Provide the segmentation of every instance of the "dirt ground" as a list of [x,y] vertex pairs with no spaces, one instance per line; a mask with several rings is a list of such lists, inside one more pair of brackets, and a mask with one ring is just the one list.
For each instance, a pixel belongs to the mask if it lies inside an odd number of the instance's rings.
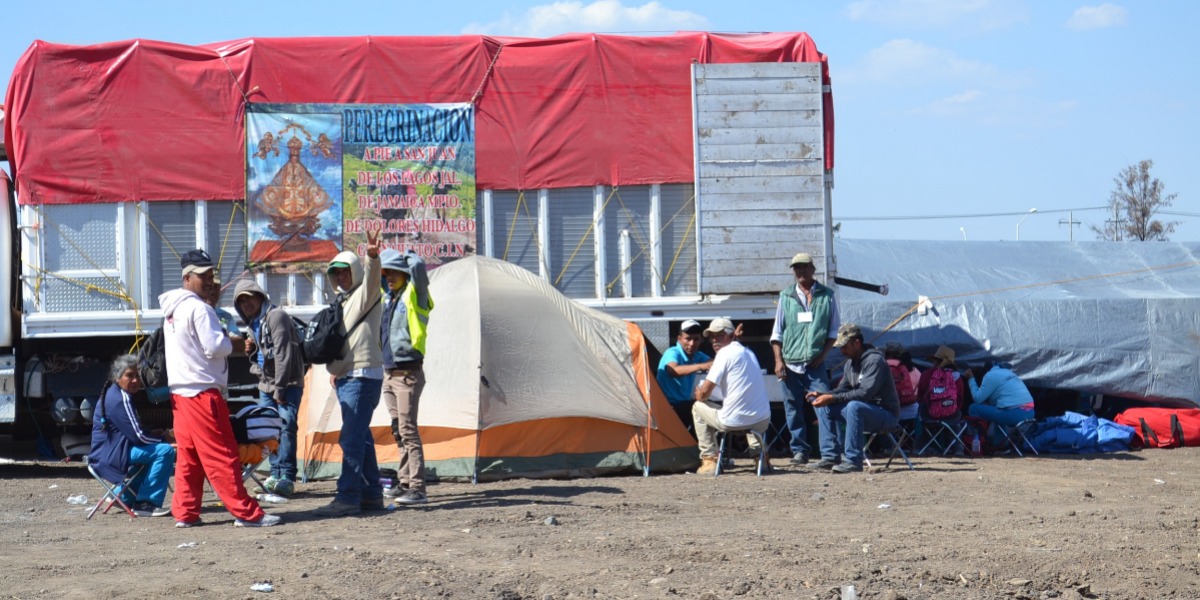
[[[843,586],[854,586],[858,598],[1200,598],[1197,497],[1200,451],[1190,448],[1083,457],[999,458],[917,458],[917,468],[843,475],[792,470],[776,459],[776,473],[756,479],[748,459],[739,460],[735,470],[716,479],[692,474],[576,480],[518,480],[477,485],[444,483],[431,487],[428,506],[336,519],[319,519],[311,511],[330,500],[334,485],[328,481],[305,484],[290,502],[267,509],[284,517],[284,525],[268,529],[236,529],[229,514],[207,497],[203,527],[175,530],[171,517],[131,519],[115,512],[84,521],[85,507],[67,504],[67,496],[86,493],[94,502],[98,488],[80,465],[2,461],[0,475],[0,596],[16,598],[398,598],[564,599],[569,598],[840,598]],[[252,584],[271,582],[273,594],[251,591]]]

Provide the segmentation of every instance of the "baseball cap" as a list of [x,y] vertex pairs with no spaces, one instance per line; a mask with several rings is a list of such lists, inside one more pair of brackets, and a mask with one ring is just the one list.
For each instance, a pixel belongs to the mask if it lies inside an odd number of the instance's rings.
[[813,264],[813,260],[812,256],[808,253],[804,252],[799,253],[795,254],[789,266],[794,266],[798,264]]
[[840,348],[846,345],[852,339],[856,337],[862,338],[862,333],[861,329],[857,324],[851,323],[844,323],[838,328],[837,337],[833,345],[836,348]]
[[208,253],[201,249],[192,249],[181,256],[181,266],[183,277],[194,273],[201,274],[207,272],[213,269],[214,265]]
[[688,333],[699,333],[702,329],[702,325],[698,321],[693,319],[688,319],[690,320],[686,320],[681,324],[680,331]]
[[714,334],[719,332],[732,333],[734,330],[734,325],[729,319],[723,318],[717,318],[712,320],[708,328],[704,330],[705,337],[709,337]]

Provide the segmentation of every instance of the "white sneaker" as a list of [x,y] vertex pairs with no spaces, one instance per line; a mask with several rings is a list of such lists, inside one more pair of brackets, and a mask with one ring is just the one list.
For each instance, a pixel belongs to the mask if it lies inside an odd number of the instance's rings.
[[247,521],[249,520],[236,519],[234,525],[237,527],[268,527],[280,524],[282,520],[278,515],[265,514],[259,521]]

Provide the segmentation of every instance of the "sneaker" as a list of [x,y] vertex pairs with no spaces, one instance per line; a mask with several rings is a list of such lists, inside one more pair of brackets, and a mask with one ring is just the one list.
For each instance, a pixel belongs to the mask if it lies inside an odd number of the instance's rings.
[[411,489],[394,499],[397,504],[410,505],[424,504],[427,503],[427,496],[423,491]]
[[806,465],[809,461],[809,456],[807,452],[800,452],[795,454],[789,461],[791,465]]
[[235,520],[234,525],[237,527],[268,527],[277,525],[281,523],[282,519],[277,515],[264,514],[262,518],[256,521],[251,521],[239,519]]
[[371,500],[364,500],[360,502],[360,510],[368,512],[374,512],[387,510],[386,509],[383,498],[379,498]]
[[317,509],[313,512],[318,516],[327,517],[336,517],[354,515],[361,513],[361,507],[356,503],[346,503],[335,499],[328,504]]
[[280,481],[273,476],[269,476],[262,484],[262,488],[263,487],[267,493],[277,493],[275,487],[278,483]]
[[863,466],[850,462],[842,462],[832,467],[831,471],[834,473],[838,473],[863,472]]
[[198,519],[192,521],[176,521],[175,526],[177,528],[188,528],[195,527],[199,526],[203,524],[202,520]]
[[159,517],[171,514],[171,509],[156,506],[146,500],[135,504],[132,508],[135,515],[139,517]]
[[269,490],[273,493],[280,496],[287,497],[291,496],[295,491],[295,486],[293,481],[285,479],[275,480],[274,486]]
[[812,468],[820,470],[831,470],[839,464],[837,460],[827,458],[823,458],[816,463],[812,465]]
[[402,484],[397,486],[385,488],[383,494],[387,498],[395,498],[401,496],[406,493],[410,488],[406,485]]

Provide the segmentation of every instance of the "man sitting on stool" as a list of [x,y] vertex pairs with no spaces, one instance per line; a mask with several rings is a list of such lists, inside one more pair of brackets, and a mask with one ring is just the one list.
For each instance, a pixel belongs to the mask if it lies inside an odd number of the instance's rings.
[[[898,426],[899,402],[894,382],[883,353],[864,341],[861,329],[853,322],[840,325],[834,345],[849,361],[845,366],[843,378],[833,392],[823,394],[809,393],[808,398],[818,410],[822,459],[814,468],[830,469],[835,473],[859,472],[863,470],[864,433],[892,429]],[[838,424],[845,426],[844,442],[838,436]],[[844,458],[840,464],[835,459],[840,455]]]
[[[770,420],[770,405],[760,366],[753,353],[735,339],[735,328],[729,319],[719,318],[713,320],[703,335],[710,338],[716,354],[711,369],[696,390],[692,410],[702,463],[696,474],[712,474],[716,472],[717,460],[716,438],[719,431],[742,430],[749,429],[765,436]],[[719,405],[707,399],[718,386],[722,390],[723,404]],[[758,439],[748,433],[747,438],[751,451],[758,453],[760,446]]]

